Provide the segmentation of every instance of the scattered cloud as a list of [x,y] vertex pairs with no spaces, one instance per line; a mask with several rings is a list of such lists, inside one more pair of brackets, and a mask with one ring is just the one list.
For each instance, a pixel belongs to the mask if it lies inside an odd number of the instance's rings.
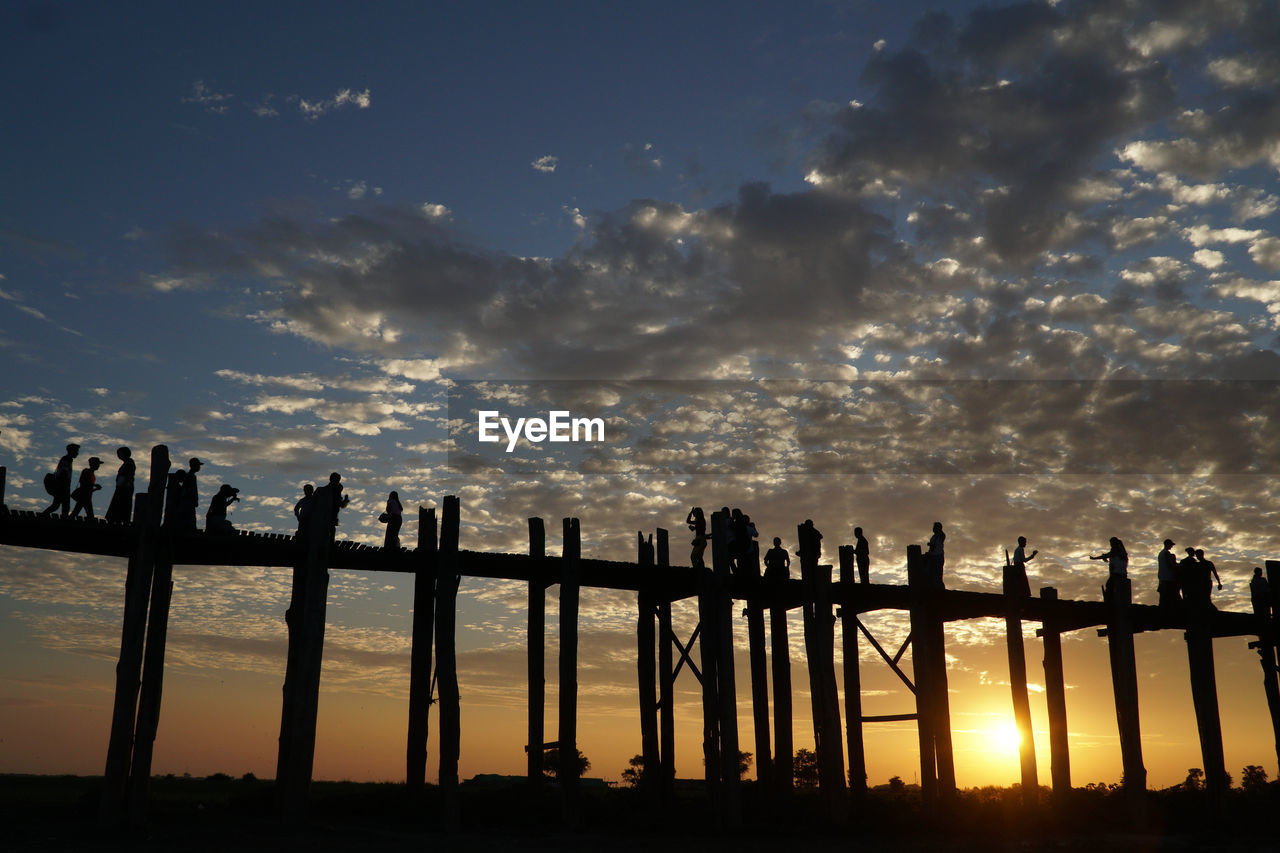
[[531,167],[535,170],[544,173],[554,173],[559,163],[559,158],[552,155],[545,155],[532,160]]

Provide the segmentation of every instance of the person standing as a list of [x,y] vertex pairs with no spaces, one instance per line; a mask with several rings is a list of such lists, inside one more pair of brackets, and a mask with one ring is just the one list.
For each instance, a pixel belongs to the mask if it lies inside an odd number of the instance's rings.
[[1159,607],[1166,611],[1175,611],[1181,606],[1181,598],[1177,576],[1177,558],[1171,549],[1175,544],[1173,540],[1165,539],[1163,545],[1163,549],[1158,555],[1158,585]]
[[132,458],[130,447],[119,447],[116,454],[121,464],[115,476],[115,488],[105,516],[108,523],[121,524],[128,524],[131,519],[134,499],[136,464]]
[[197,529],[197,509],[199,502],[197,473],[202,469],[202,463],[197,457],[189,460],[188,469],[180,487],[177,522],[180,530],[193,531]]
[[1222,590],[1222,584],[1214,563],[1205,557],[1205,553],[1201,548],[1195,551],[1197,574],[1197,582],[1200,587],[1199,597],[1203,607],[1209,608],[1213,606],[1211,602],[1214,581],[1216,583],[1218,592]]
[[869,569],[870,565],[869,550],[869,541],[865,538],[862,527],[854,527],[855,541],[855,560],[860,582],[864,584],[869,584]]
[[1019,536],[1017,540],[1017,546],[1014,551],[1013,558],[1013,563],[1015,592],[1023,597],[1031,597],[1031,592],[1025,564],[1034,559],[1038,553],[1034,548],[1029,556],[1025,552],[1027,541],[1026,536]]
[[89,521],[96,520],[92,503],[93,493],[102,487],[96,483],[96,471],[102,465],[99,457],[90,457],[87,467],[82,470],[77,488],[71,495],[75,500],[75,505],[70,516],[75,519],[83,509]]
[[1255,567],[1253,576],[1250,582],[1250,590],[1251,602],[1254,612],[1264,620],[1270,618],[1273,606],[1271,589],[1268,579],[1264,576],[1262,567]]
[[399,532],[402,526],[403,514],[403,508],[396,491],[391,491],[388,498],[385,511],[382,519],[387,525],[384,538],[384,549],[391,550],[400,550]]
[[1100,555],[1091,555],[1089,559],[1108,560],[1109,573],[1107,582],[1103,589],[1104,600],[1110,601],[1114,593],[1118,579],[1127,578],[1128,555],[1122,541],[1117,537],[1111,537],[1109,541],[1110,548],[1108,552]]
[[943,577],[945,558],[944,551],[945,535],[941,521],[933,523],[932,534],[928,542],[925,557],[926,575],[929,586],[936,589],[941,589],[945,588]]
[[776,583],[788,578],[789,572],[790,559],[786,549],[782,547],[780,537],[773,537],[773,547],[765,553],[764,562],[765,569],[764,580],[769,583]]
[[691,556],[691,565],[695,568],[705,568],[704,555],[707,545],[707,523],[703,509],[698,505],[691,509],[686,518],[686,523],[693,534]]
[[74,461],[80,451],[80,445],[75,443],[66,445],[66,453],[59,460],[54,472],[46,477],[46,487],[54,499],[52,504],[40,514],[49,515],[60,508],[60,515],[66,517],[71,510],[71,496]]

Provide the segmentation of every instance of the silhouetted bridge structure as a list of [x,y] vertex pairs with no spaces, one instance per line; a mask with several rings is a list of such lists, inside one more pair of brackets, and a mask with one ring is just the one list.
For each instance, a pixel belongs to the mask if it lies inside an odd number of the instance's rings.
[[[170,462],[166,446],[152,450],[149,490],[137,496],[133,524],[111,525],[12,511],[0,511],[0,544],[128,559],[122,641],[100,816],[106,822],[144,819],[160,702],[174,565],[275,566],[293,569],[277,780],[283,813],[296,818],[305,812],[313,762],[329,570],[388,571],[415,575],[406,776],[410,788],[425,785],[428,710],[433,701],[433,658],[439,708],[439,783],[444,827],[456,826],[461,720],[455,645],[456,595],[462,576],[528,582],[528,778],[541,784],[545,748],[558,745],[565,818],[572,826],[577,816],[577,616],[581,587],[634,591],[637,595],[637,680],[643,767],[641,787],[657,811],[672,798],[675,752],[674,679],[686,664],[702,686],[705,782],[710,816],[723,827],[741,826],[738,719],[732,620],[735,602],[744,602],[749,647],[752,718],[758,782],[769,795],[786,799],[793,787],[793,716],[787,610],[802,609],[820,789],[829,816],[837,822],[866,791],[863,726],[877,722],[912,720],[918,725],[923,803],[928,812],[945,810],[956,794],[945,655],[945,623],[989,616],[1005,620],[1014,715],[1019,730],[1022,794],[1030,807],[1040,795],[1031,724],[1022,621],[1041,624],[1053,792],[1071,789],[1061,634],[1092,627],[1107,638],[1126,793],[1134,822],[1143,821],[1146,785],[1139,721],[1134,633],[1171,629],[1184,630],[1206,785],[1216,804],[1228,785],[1214,672],[1213,637],[1255,636],[1278,757],[1280,753],[1280,686],[1277,682],[1275,601],[1253,613],[1178,609],[1132,604],[1128,579],[1119,582],[1110,602],[1060,600],[1054,588],[1042,588],[1038,598],[1021,596],[1007,569],[1002,593],[930,589],[919,545],[907,547],[908,585],[871,584],[857,577],[852,546],[839,547],[839,573],[820,563],[811,527],[798,527],[801,578],[762,579],[757,564],[731,570],[724,513],[711,516],[710,567],[671,566],[667,530],[639,537],[635,563],[582,558],[578,519],[564,519],[561,557],[546,555],[543,520],[529,518],[529,554],[499,554],[460,549],[460,501],[446,496],[441,513],[420,507],[418,547],[393,551],[334,538],[332,493],[327,487],[316,490],[311,519],[296,535],[182,531],[164,521],[163,504]],[[914,711],[897,715],[865,716],[861,710],[860,636],[869,642],[915,697]],[[560,585],[558,740],[544,741],[545,589]],[[884,648],[858,616],[883,609],[910,615],[910,633],[894,654]],[[697,597],[699,624],[687,643],[679,641],[671,626],[671,603]],[[842,625],[843,713],[835,675],[835,622]],[[1272,590],[1280,589],[1280,561],[1266,561]],[[898,664],[911,648],[911,676]],[[0,467],[0,504],[4,494],[4,469]]]

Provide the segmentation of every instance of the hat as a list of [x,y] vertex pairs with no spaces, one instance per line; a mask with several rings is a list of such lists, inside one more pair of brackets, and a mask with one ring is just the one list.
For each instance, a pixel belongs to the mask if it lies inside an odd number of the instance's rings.
[[88,461],[89,466],[99,466],[103,463],[101,459],[95,456],[96,457],[91,457]]
[[75,443],[71,443],[65,446],[68,451],[74,450],[78,451],[80,449],[80,445]]
[[189,461],[188,467],[198,466],[202,466],[203,463],[197,458],[193,457]]

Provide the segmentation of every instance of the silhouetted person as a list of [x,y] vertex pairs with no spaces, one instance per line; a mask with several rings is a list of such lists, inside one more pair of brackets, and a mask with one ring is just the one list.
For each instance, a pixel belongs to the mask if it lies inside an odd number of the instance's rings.
[[745,513],[743,517],[746,523],[747,543],[745,555],[748,560],[754,562],[758,562],[759,554],[759,534],[755,524]]
[[218,491],[212,496],[206,515],[205,530],[209,533],[229,534],[235,532],[234,528],[226,517],[230,504],[240,501],[238,494],[239,490],[227,484],[222,484]]
[[1272,612],[1272,595],[1269,582],[1264,575],[1262,567],[1255,567],[1250,584],[1250,590],[1251,602],[1255,613],[1265,619],[1270,617]]
[[108,523],[127,524],[131,521],[134,498],[136,465],[128,447],[119,447],[116,454],[121,463],[115,477],[115,488],[105,516]]
[[96,471],[102,465],[99,457],[90,457],[87,467],[82,470],[77,488],[72,492],[71,496],[75,501],[75,505],[71,513],[72,518],[77,517],[83,509],[88,520],[94,520],[95,516],[92,501],[94,492],[102,488],[96,481]]
[[53,503],[40,514],[48,515],[60,508],[60,515],[65,517],[70,511],[74,460],[78,455],[80,448],[79,444],[71,443],[66,446],[66,453],[59,460],[54,472],[45,479],[46,488],[54,498]]
[[739,508],[735,507],[731,512],[726,532],[727,536],[726,544],[731,566],[734,570],[738,570],[747,552],[750,536],[748,529],[748,519]]
[[855,560],[860,581],[864,584],[869,584],[869,569],[870,565],[869,550],[869,543],[863,534],[863,529],[855,526],[854,530],[855,540]]
[[1103,589],[1104,600],[1111,601],[1118,579],[1127,578],[1128,555],[1121,539],[1112,536],[1109,541],[1110,548],[1108,552],[1100,555],[1091,555],[1090,559],[1108,560],[1109,573],[1107,582]]
[[806,519],[802,526],[799,547],[795,553],[801,558],[802,566],[806,560],[811,560],[815,566],[820,562],[822,534],[816,528],[811,519]]
[[168,475],[164,508],[163,523],[166,528],[175,529],[182,527],[182,513],[183,491],[187,473],[185,469],[177,469]]
[[1201,548],[1195,551],[1197,574],[1197,581],[1202,591],[1200,595],[1200,602],[1203,607],[1212,607],[1211,599],[1213,590],[1213,582],[1216,581],[1218,591],[1222,591],[1222,584],[1214,563],[1205,557],[1205,553]]
[[390,549],[399,550],[400,546],[399,534],[402,524],[403,508],[396,491],[391,491],[388,498],[385,511],[381,520],[385,521],[387,525],[384,538],[384,549]]
[[303,487],[303,495],[296,503],[294,507],[293,512],[298,523],[298,538],[302,538],[302,533],[310,518],[314,497],[315,488],[313,484],[305,484]]
[[932,530],[932,534],[928,542],[924,557],[927,581],[929,586],[936,589],[945,589],[943,577],[945,561],[944,545],[946,536],[941,522],[934,522]]
[[764,562],[765,569],[764,576],[765,581],[772,583],[787,579],[789,575],[790,558],[785,548],[781,547],[781,540],[778,536],[773,541],[773,547],[765,553]]
[[1179,590],[1177,562],[1177,558],[1172,549],[1175,544],[1173,540],[1167,538],[1163,544],[1163,548],[1158,555],[1158,586],[1159,606],[1163,611],[1178,610],[1182,602]]
[[707,523],[703,509],[698,505],[691,509],[686,518],[686,523],[693,534],[691,557],[691,565],[695,568],[705,568],[704,555],[707,545]]
[[1039,552],[1034,548],[1029,556],[1025,550],[1027,543],[1026,536],[1018,536],[1017,545],[1013,554],[1013,561],[1015,592],[1024,597],[1031,597],[1031,592],[1025,564],[1034,559]]
[[179,495],[177,525],[179,529],[193,531],[197,529],[197,510],[199,502],[197,473],[202,469],[202,462],[197,458],[190,458],[188,468]]
[[328,484],[317,491],[326,490],[331,494],[330,504],[331,508],[330,524],[337,527],[339,521],[339,511],[349,505],[349,496],[343,495],[343,487],[341,481],[341,476],[338,472],[334,472],[330,475]]
[[1198,567],[1194,548],[1188,547],[1184,549],[1187,556],[1180,560],[1177,566],[1177,579],[1184,604],[1190,606],[1197,601],[1199,586],[1197,582],[1198,572]]

